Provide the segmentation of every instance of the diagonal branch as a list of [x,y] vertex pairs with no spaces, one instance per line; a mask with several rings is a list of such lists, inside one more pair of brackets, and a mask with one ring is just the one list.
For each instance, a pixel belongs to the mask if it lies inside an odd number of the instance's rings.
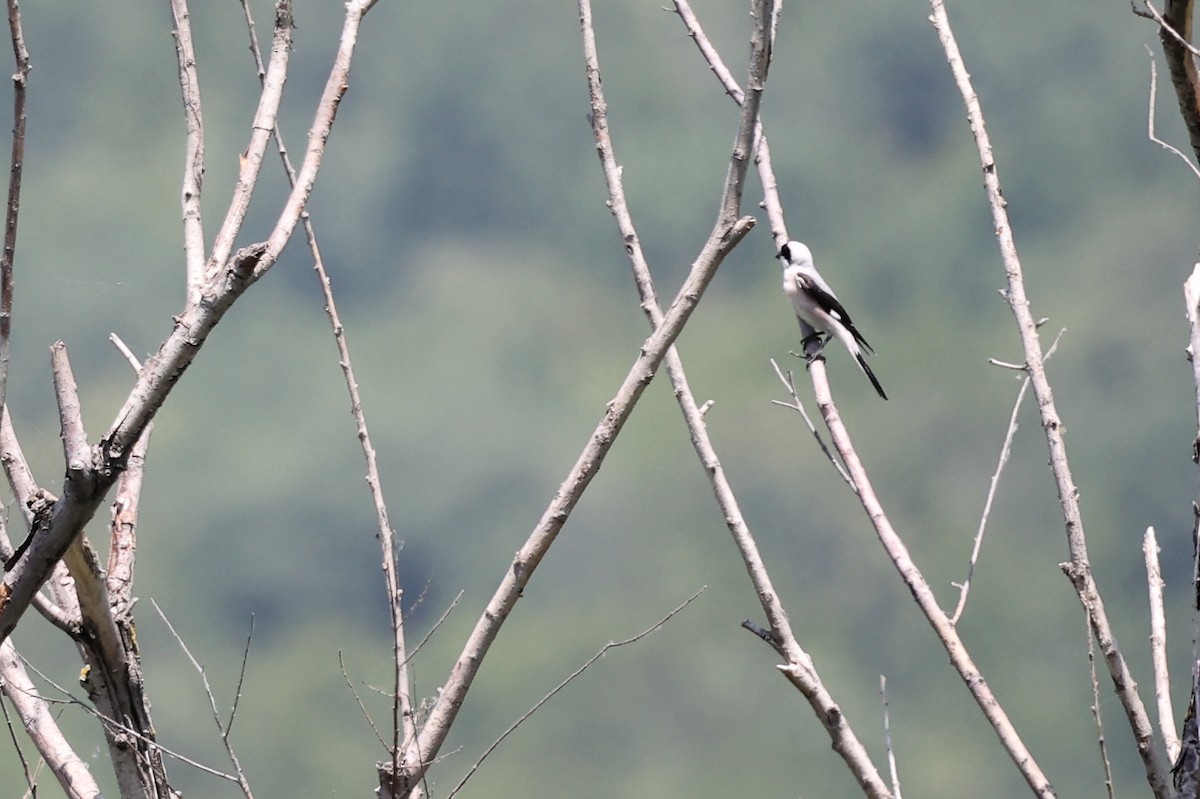
[[664,319],[641,346],[639,354],[568,475],[560,485],[542,517],[514,559],[466,643],[416,739],[407,745],[401,767],[406,772],[400,786],[401,795],[416,786],[440,749],[486,655],[533,574],[601,466],[626,421],[651,381],[669,346],[678,337],[723,260],[753,226],[752,218],[741,218],[725,231],[716,231],[706,243]]
[[253,121],[250,140],[239,160],[239,175],[233,190],[233,196],[224,221],[216,236],[206,269],[206,283],[211,282],[224,269],[246,216],[257,182],[265,152],[274,129],[286,79],[294,21],[292,17],[291,0],[279,0],[275,7],[275,30],[269,63],[263,82],[263,88]]
[[76,754],[60,729],[45,700],[37,690],[11,640],[0,643],[0,688],[17,709],[23,724],[40,755],[47,763],[57,779],[65,796],[71,799],[90,799],[101,795],[100,790],[86,762]]

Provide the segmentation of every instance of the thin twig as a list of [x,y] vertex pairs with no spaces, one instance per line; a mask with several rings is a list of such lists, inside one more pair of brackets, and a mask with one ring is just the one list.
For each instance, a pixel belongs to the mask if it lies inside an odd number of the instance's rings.
[[1159,550],[1154,529],[1151,525],[1146,531],[1143,540],[1143,552],[1147,577],[1151,630],[1150,641],[1160,733],[1163,737],[1168,760],[1174,762],[1178,757],[1180,746],[1170,695],[1170,682],[1167,653],[1167,638],[1164,602],[1164,586],[1159,559]]
[[[1156,97],[1157,85],[1157,68],[1153,53],[1147,45],[1146,50],[1150,56],[1150,82],[1148,108],[1148,138],[1153,142],[1182,159],[1196,176],[1200,179],[1200,169],[1182,151],[1157,137],[1155,130]],[[1195,53],[1195,48],[1188,46]]]
[[890,774],[893,799],[902,799],[896,759],[891,736],[890,714],[886,688],[886,675],[880,675],[880,691],[883,714],[883,725],[886,751]]
[[450,614],[457,607],[465,592],[461,589],[425,635],[408,654],[409,662],[419,653],[422,648],[445,622]]
[[236,715],[243,693],[243,689],[248,662],[248,658],[254,631],[255,617],[252,612],[242,655],[238,679],[236,684],[234,698],[231,704],[230,713],[225,726],[225,736],[227,737],[231,734]]
[[[156,601],[151,597],[151,604],[189,661],[200,677],[204,692],[209,702],[211,712],[227,755],[235,769],[236,781],[239,785],[246,799],[253,799],[252,791],[243,770],[239,759],[229,739],[229,730],[223,722],[203,665],[198,662],[187,645]],[[230,721],[232,724],[233,714],[231,711]],[[239,678],[239,692],[241,683]]]
[[[959,598],[950,623],[957,626],[964,611],[971,583],[981,550],[983,536],[998,487],[1001,474],[1011,454],[1011,449],[1018,426],[1017,417],[1030,383],[1028,374],[1023,379],[1012,409],[1008,427],[995,470],[992,475],[969,559],[966,577],[961,584],[951,583],[960,589]],[[1052,356],[1066,328],[1063,328],[1045,355],[1046,361]]]
[[1099,683],[1096,669],[1094,641],[1091,632],[1091,622],[1085,616],[1085,635],[1087,643],[1089,674],[1093,698],[1091,708],[1096,729],[1098,748],[1105,777],[1105,785],[1108,798],[1114,799],[1114,789],[1111,765],[1103,724],[1100,702]]
[[822,452],[845,482],[853,489],[853,484],[845,469],[834,453],[829,449],[803,405],[797,394],[792,373],[790,369],[785,375],[774,358],[770,358],[770,362],[777,376],[792,398],[791,404],[773,399],[772,403],[798,412],[815,439]]
[[[944,49],[946,59],[965,106],[983,173],[984,183],[1007,280],[1005,295],[1016,321],[1049,452],[1049,460],[1062,510],[1070,560],[1065,570],[1088,613],[1095,634],[1132,731],[1151,788],[1158,799],[1165,799],[1172,794],[1168,768],[1154,737],[1153,728],[1124,657],[1120,652],[1091,570],[1077,486],[1071,474],[1062,422],[1045,369],[1038,329],[1024,285],[1023,273],[999,178],[997,166],[979,101],[949,22],[943,0],[930,0],[932,21]],[[1017,750],[1010,750],[1014,760],[1036,792],[1049,794],[1049,785],[1042,774],[1024,767],[1034,761]]]
[[354,686],[348,674],[344,660],[342,651],[338,649],[338,658],[340,670],[343,677],[371,730],[379,742],[383,751],[390,754],[391,746],[384,739],[377,727],[371,715],[357,690]]
[[[0,668],[0,711],[3,715],[5,723],[13,748],[21,765],[23,777],[28,788],[25,795],[29,795],[36,791],[35,783],[36,775],[31,769],[20,741],[17,735],[13,721],[8,709],[8,704],[3,701],[9,687],[8,677],[2,665]],[[10,649],[11,644],[6,644]]]
[[674,617],[694,601],[706,590],[707,586],[704,586],[654,624],[634,636],[621,641],[610,641],[518,718],[485,750],[460,781],[449,793],[445,799],[453,799],[484,762],[501,744],[511,734],[545,704],[611,650],[638,642],[664,626]]
[[[232,782],[239,782],[237,777],[206,765],[175,751],[144,735],[135,729],[101,713],[79,698],[22,658],[22,663],[47,684],[64,696],[65,700],[46,699],[47,702],[60,702],[77,707],[98,720],[109,729],[134,737],[151,749],[155,750],[171,758],[212,776]],[[98,792],[87,796],[99,796]]]
[[1001,474],[1010,456],[1012,445],[1018,426],[1018,415],[1030,382],[1027,375],[1022,380],[1011,411],[1009,422],[996,467],[989,481],[989,486],[969,558],[966,575],[961,583],[952,583],[959,591],[959,597],[950,621],[953,626],[958,624],[964,611],[975,570],[981,550],[984,533],[998,487]]
[[1160,26],[1160,33],[1166,34],[1194,56],[1200,57],[1200,50],[1193,45],[1173,27],[1164,18],[1153,6],[1148,0],[1142,0],[1143,5],[1147,8],[1147,12],[1141,12],[1137,10],[1135,3],[1131,0],[1131,8],[1136,15],[1152,19]]

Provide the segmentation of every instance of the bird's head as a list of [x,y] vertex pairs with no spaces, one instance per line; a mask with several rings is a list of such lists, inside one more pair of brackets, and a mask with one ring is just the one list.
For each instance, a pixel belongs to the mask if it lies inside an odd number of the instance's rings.
[[804,244],[798,241],[793,240],[786,243],[782,246],[777,256],[789,265],[812,265],[812,254],[808,247]]

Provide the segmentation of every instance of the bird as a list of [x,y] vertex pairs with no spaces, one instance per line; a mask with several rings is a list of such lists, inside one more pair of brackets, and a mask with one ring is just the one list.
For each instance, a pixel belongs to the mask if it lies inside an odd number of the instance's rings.
[[837,337],[852,355],[881,398],[888,399],[880,383],[865,360],[864,351],[874,355],[874,351],[853,323],[849,315],[828,284],[815,267],[812,254],[808,246],[795,240],[784,243],[777,255],[783,268],[783,288],[788,297],[806,335],[802,341],[805,346],[814,338],[820,341],[818,355],[831,337]]

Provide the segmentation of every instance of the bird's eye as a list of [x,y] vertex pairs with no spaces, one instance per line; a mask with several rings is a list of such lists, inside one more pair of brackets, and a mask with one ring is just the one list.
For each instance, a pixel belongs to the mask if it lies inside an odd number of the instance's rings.
[[791,259],[789,248],[787,244],[784,244],[777,255],[777,257],[780,257],[790,261]]

